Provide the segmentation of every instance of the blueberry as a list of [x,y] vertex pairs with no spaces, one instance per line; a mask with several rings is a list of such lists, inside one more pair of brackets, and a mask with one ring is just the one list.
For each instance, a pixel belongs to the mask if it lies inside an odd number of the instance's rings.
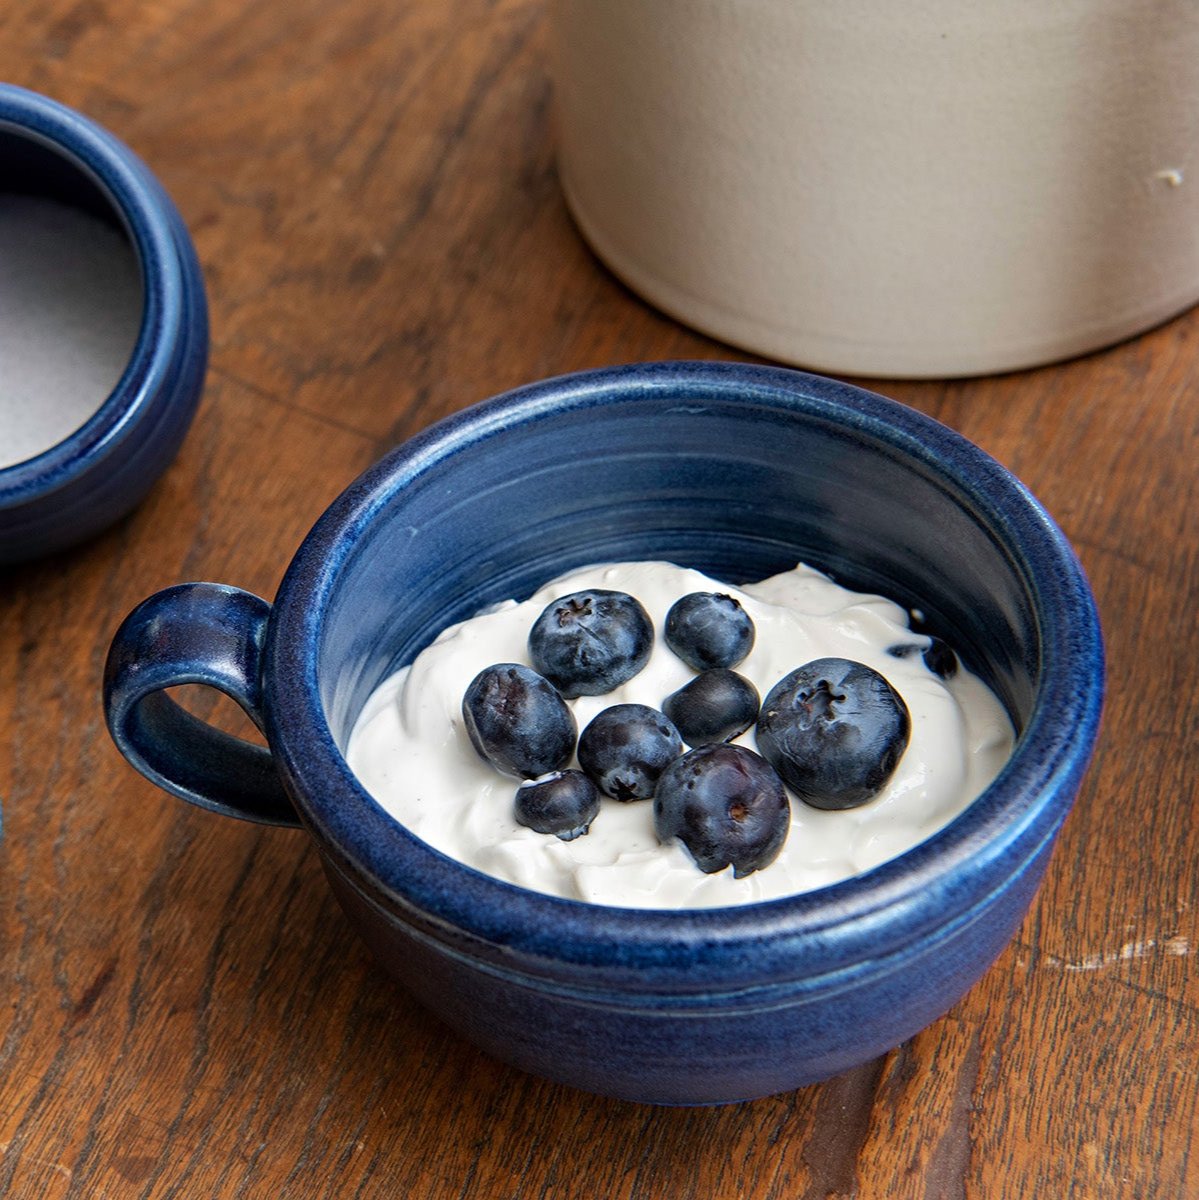
[[790,672],[771,689],[763,704],[755,733],[759,750],[801,800],[819,809],[848,809],[866,803],[880,791],[892,773],[908,743],[911,722],[905,702],[882,675],[865,664],[838,658],[821,658]]
[[533,665],[568,698],[607,693],[637,674],[646,663],[653,645],[653,628],[649,616],[639,602],[626,593],[593,588],[564,596],[549,604],[534,623],[527,644]]
[[562,697],[547,680],[526,666],[513,663],[502,663],[487,667],[477,675],[466,690],[462,707],[464,721],[472,743],[481,756],[503,773],[520,777],[535,778],[565,767],[574,750],[577,727],[572,713]]
[[782,781],[767,761],[745,747],[711,743],[691,751],[671,764],[660,777],[654,801],[655,829],[662,842],[678,836],[703,872],[712,873],[732,865],[737,878],[769,865],[777,856],[787,836],[790,822],[790,807]]
[[683,687],[666,698],[661,706],[688,745],[697,746],[707,743],[730,741],[751,727],[757,719],[761,699],[752,682],[728,668],[713,668],[702,672]]
[[642,704],[618,704],[602,710],[587,726],[579,738],[578,751],[579,764],[605,794],[622,802],[652,797],[660,773],[684,750],[681,737],[672,723],[659,711]]
[[673,605],[667,615],[664,634],[666,643],[676,655],[696,670],[735,666],[747,656],[754,644],[755,632],[752,620],[735,598],[723,593],[694,592],[684,596]]
[[955,653],[951,647],[939,637],[931,636],[929,645],[925,648],[909,642],[890,647],[887,652],[893,657],[906,658],[920,653],[927,668],[942,679],[948,679],[956,675],[959,664]]
[[515,801],[515,817],[520,824],[540,833],[554,834],[566,842],[587,833],[600,807],[600,794],[594,782],[579,770],[567,769],[522,783],[517,791]]

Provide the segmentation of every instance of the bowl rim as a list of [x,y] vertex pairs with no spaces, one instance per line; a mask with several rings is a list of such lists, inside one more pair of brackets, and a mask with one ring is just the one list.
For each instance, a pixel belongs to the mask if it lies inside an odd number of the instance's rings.
[[[779,971],[835,970],[866,957],[881,928],[917,936],[978,901],[978,888],[993,889],[992,866],[1006,855],[1017,869],[1060,828],[1093,750],[1103,699],[1103,645],[1095,603],[1081,567],[1066,538],[1023,484],[980,448],[930,416],[853,385],[781,367],[702,361],[633,363],[562,375],[514,389],[445,418],[387,454],[355,480],[319,519],[292,559],[276,598],[264,650],[264,705],[267,737],[296,808],[328,860],[386,910],[425,924],[434,934],[502,948],[506,960],[634,969],[646,982],[701,966],[728,973],[729,983],[776,978]],[[1035,702],[1012,756],[991,786],[954,821],[908,852],[848,880],[786,898],[723,908],[662,910],[600,906],[529,891],[458,863],[415,837],[381,808],[354,777],[334,742],[318,695],[317,656],[326,602],[363,529],[397,491],[462,447],[567,408],[602,407],[641,394],[747,394],[755,401],[823,417],[877,437],[959,482],[985,508],[993,530],[1013,552],[1036,610],[1044,662]],[[1033,578],[1029,560],[1035,556],[1044,568]]]
[[0,83],[0,130],[42,143],[78,169],[103,195],[122,224],[141,271],[143,303],[141,323],[129,360],[117,383],[91,416],[68,436],[33,457],[0,469],[0,512],[56,490],[100,465],[113,453],[154,404],[174,373],[175,339],[171,335],[185,324],[185,268],[169,200],[153,175],[127,145],[85,115],[46,96],[15,85]]

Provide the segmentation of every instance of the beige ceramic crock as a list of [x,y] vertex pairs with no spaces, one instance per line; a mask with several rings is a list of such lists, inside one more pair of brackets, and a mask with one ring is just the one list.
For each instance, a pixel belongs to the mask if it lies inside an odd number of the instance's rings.
[[1199,3],[1189,0],[552,0],[552,45],[563,187],[578,225],[601,258],[639,294],[690,325],[746,349],[817,370],[879,376],[952,376],[1007,370],[1075,355],[1138,333],[1199,300]]

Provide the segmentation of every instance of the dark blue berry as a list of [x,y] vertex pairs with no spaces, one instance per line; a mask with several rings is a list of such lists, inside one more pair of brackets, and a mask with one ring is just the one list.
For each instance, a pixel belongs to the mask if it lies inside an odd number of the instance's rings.
[[553,834],[566,842],[587,833],[600,807],[600,793],[593,781],[580,771],[568,769],[520,784],[515,797],[515,817],[520,824],[540,833]]
[[464,721],[472,743],[481,756],[503,773],[526,778],[535,778],[566,766],[574,750],[577,726],[572,713],[562,697],[547,680],[526,666],[512,663],[502,663],[487,667],[476,676],[465,692],[462,709]]
[[786,838],[790,822],[790,806],[781,780],[767,761],[745,747],[713,743],[694,749],[671,764],[660,777],[654,801],[655,828],[662,842],[678,836],[703,872],[712,873],[733,865],[735,876],[744,876],[770,864],[776,858]]
[[756,727],[757,747],[801,801],[819,809],[843,809],[857,807],[877,795],[891,775],[907,745],[911,723],[905,702],[882,675],[864,664],[838,658],[818,659],[787,674],[767,695]]
[[752,682],[728,668],[713,668],[702,672],[683,687],[666,698],[661,706],[688,745],[695,746],[713,742],[727,742],[749,729],[757,719],[761,699]]
[[735,666],[747,656],[754,644],[755,632],[752,620],[735,598],[723,593],[694,592],[684,596],[673,605],[667,615],[664,634],[666,643],[676,655],[696,670]]
[[956,654],[948,644],[938,637],[931,636],[929,645],[925,648],[913,643],[905,643],[890,647],[887,652],[892,656],[898,658],[907,658],[919,653],[929,670],[943,679],[948,679],[956,675],[959,666]]
[[653,625],[641,604],[626,593],[592,588],[564,596],[549,604],[534,623],[527,642],[533,665],[568,698],[608,693],[638,673],[647,662],[653,643]]
[[579,764],[605,794],[622,802],[652,797],[659,776],[666,766],[683,752],[683,742],[673,724],[659,711],[642,704],[619,704],[604,709],[586,727],[579,738],[578,751]]

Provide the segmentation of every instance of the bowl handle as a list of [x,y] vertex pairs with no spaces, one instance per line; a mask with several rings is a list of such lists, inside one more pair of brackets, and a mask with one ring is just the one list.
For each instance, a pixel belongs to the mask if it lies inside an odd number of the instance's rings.
[[109,730],[121,754],[144,776],[178,797],[212,811],[264,824],[296,826],[300,823],[266,748],[226,734],[187,712],[166,693],[167,688],[192,682],[214,687],[235,700],[261,731],[263,727],[260,662],[270,607],[263,599],[239,589],[212,583],[189,583],[165,589],[144,600],[124,621],[114,637],[105,666],[103,700]]

